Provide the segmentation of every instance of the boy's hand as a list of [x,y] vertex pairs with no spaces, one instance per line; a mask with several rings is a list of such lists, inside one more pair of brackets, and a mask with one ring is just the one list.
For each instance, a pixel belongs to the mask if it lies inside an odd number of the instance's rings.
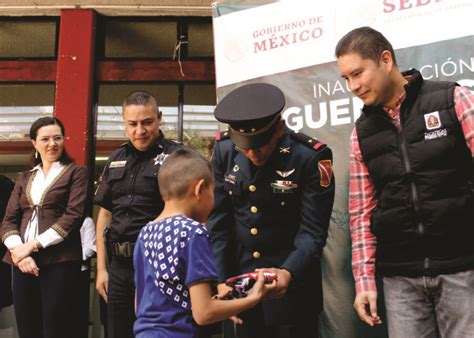
[[218,284],[217,285],[217,295],[216,295],[212,298],[219,299],[228,299],[232,298],[231,296],[232,292],[232,288],[228,286],[224,283],[220,283]]
[[248,295],[248,297],[256,298],[259,301],[263,298],[269,293],[273,293],[276,290],[277,286],[277,281],[275,280],[270,284],[265,284],[264,272],[262,268],[258,272],[258,278]]

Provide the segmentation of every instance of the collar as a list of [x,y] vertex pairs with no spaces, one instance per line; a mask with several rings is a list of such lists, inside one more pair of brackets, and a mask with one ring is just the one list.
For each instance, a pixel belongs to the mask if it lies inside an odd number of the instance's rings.
[[[57,161],[52,164],[51,169],[59,169],[65,166],[59,162],[61,161]],[[35,170],[43,171],[42,166],[42,164],[40,163],[31,169],[30,172],[37,171]]]
[[[279,151],[281,148],[290,149],[291,144],[290,129],[286,126],[284,133],[278,141],[277,145],[272,154],[265,164],[262,166],[257,168],[258,173],[263,171],[261,169],[267,168],[269,163],[275,163],[275,156],[284,156],[289,153]],[[253,177],[255,169],[253,165],[249,159],[241,152],[237,150],[238,154],[235,158],[235,162],[239,170],[249,179]]]
[[[402,76],[404,76],[409,82],[404,85],[405,92],[400,95],[396,102],[396,108],[392,110],[400,110],[400,106],[410,104],[417,97],[423,83],[423,78],[420,72],[414,68],[412,68],[407,71],[402,72]],[[380,110],[382,110],[387,113],[388,113],[390,109],[380,105],[376,106],[365,106],[361,109],[365,113],[379,113],[380,115]],[[392,117],[390,114],[389,112],[390,117]]]

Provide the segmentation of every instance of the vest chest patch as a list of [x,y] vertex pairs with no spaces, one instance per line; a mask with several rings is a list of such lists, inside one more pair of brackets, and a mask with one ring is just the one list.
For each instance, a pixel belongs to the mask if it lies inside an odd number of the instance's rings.
[[441,137],[445,137],[448,135],[447,130],[446,128],[440,129],[442,126],[441,120],[439,115],[439,111],[435,111],[430,113],[424,114],[425,127],[427,131],[424,133],[424,137],[425,141],[427,140],[431,140],[436,139]]
[[425,125],[427,130],[433,130],[442,127],[440,116],[438,111],[436,111],[426,114],[424,114]]
[[436,139],[441,137],[445,137],[448,135],[447,130],[448,129],[442,128],[444,129],[440,129],[429,132],[425,132],[424,137],[425,140],[429,140]]

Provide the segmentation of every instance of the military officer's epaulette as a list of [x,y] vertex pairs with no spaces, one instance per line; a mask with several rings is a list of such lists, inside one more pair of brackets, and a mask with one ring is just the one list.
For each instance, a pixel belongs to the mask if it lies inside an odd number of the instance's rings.
[[215,136],[216,141],[220,141],[230,138],[230,135],[228,131],[227,130],[225,131],[219,132],[219,130],[216,134],[216,138]]
[[165,139],[168,141],[172,143],[179,144],[177,145],[182,145],[183,143],[177,140],[173,139]]
[[293,132],[290,134],[292,139],[296,140],[298,142],[302,143],[311,148],[315,150],[318,150],[323,148],[327,146],[325,143],[321,141],[316,138],[314,138],[302,133],[297,133]]

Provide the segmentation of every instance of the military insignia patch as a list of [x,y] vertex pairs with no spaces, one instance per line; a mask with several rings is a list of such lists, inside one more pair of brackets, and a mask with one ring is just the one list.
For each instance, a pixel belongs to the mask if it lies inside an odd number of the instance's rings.
[[158,165],[159,164],[161,166],[165,160],[169,155],[170,154],[166,154],[162,153],[160,154],[158,154],[154,159],[154,165]]
[[439,112],[437,111],[426,114],[424,114],[425,125],[427,130],[431,130],[440,128],[442,126],[439,114]]
[[123,161],[112,161],[109,166],[109,168],[118,168],[125,167],[127,161],[125,160]]
[[236,184],[236,176],[232,175],[228,175],[224,177],[225,182],[227,182],[234,185]]
[[318,162],[318,167],[320,174],[320,185],[323,187],[327,187],[330,185],[332,177],[332,161],[330,160],[322,160]]
[[296,169],[291,169],[293,170],[285,171],[281,171],[277,170],[276,173],[282,177],[285,178],[291,175],[295,170]]
[[271,183],[271,187],[273,188],[273,193],[293,193],[293,190],[297,188],[298,186],[297,184],[293,183],[293,181],[280,180],[276,180],[276,181]]
[[290,147],[279,147],[279,152],[282,153],[286,154],[290,153]]

